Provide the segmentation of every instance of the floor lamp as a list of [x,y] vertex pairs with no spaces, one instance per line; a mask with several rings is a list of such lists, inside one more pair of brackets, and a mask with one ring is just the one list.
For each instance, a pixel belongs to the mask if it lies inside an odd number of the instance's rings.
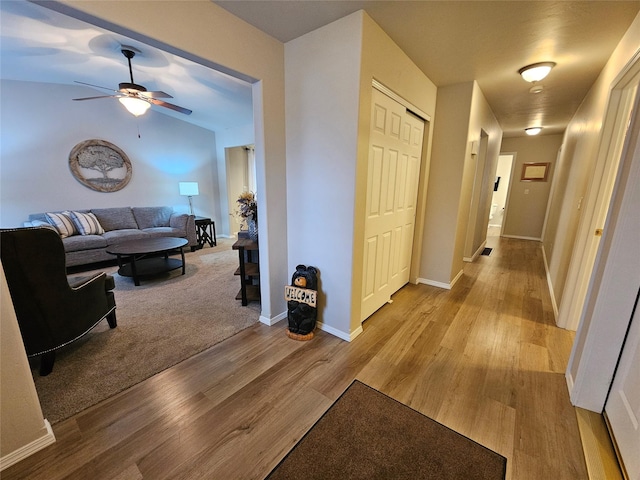
[[179,182],[179,187],[180,195],[184,196],[188,196],[190,210],[190,214],[194,216],[192,201],[192,196],[196,196],[199,195],[198,182]]

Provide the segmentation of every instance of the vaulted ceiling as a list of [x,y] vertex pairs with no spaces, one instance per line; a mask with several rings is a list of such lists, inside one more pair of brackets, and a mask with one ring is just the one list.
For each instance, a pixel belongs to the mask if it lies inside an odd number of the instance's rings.
[[[130,82],[127,60],[121,53],[121,46],[129,46],[139,51],[131,61],[135,83],[143,85],[150,91],[163,91],[173,96],[168,102],[193,110],[189,116],[164,108],[153,106],[154,110],[213,131],[251,124],[253,120],[251,86],[246,82],[145,44],[70,17],[44,7],[22,0],[4,1],[0,2],[0,77],[4,79],[72,85],[77,87],[69,98],[108,95],[114,92],[77,85],[75,80],[117,90],[120,82]],[[97,107],[103,102],[118,101],[113,98],[91,100]]]

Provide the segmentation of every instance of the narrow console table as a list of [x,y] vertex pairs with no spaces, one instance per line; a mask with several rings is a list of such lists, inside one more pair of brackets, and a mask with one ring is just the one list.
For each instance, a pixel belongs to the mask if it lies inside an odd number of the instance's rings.
[[258,249],[258,242],[248,238],[239,238],[232,246],[233,250],[238,250],[239,254],[239,266],[234,274],[240,276],[241,289],[236,296],[236,300],[241,300],[243,306],[247,305],[249,301],[260,301],[259,272],[259,264],[257,259]]
[[199,249],[203,247],[205,243],[208,243],[210,247],[216,246],[217,244],[215,225],[215,222],[210,218],[206,217],[196,216],[195,219],[196,235]]

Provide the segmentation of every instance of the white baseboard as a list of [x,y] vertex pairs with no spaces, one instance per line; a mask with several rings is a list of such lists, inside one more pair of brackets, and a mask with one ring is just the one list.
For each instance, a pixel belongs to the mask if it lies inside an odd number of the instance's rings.
[[548,264],[545,250],[543,244],[541,247],[543,257],[543,261],[545,269],[548,288],[553,309],[554,315],[554,319],[557,326],[557,323],[559,312],[553,289],[553,282],[552,282]]
[[430,279],[420,278],[417,279],[417,283],[419,283],[446,289],[450,290],[460,278],[463,274],[463,270],[460,270],[454,279],[449,283],[440,282],[431,280]]
[[352,341],[364,331],[361,325],[352,332],[351,333],[347,333],[325,324],[321,322],[317,322],[317,328],[341,339],[350,342]]
[[56,441],[53,431],[49,422],[45,418],[44,425],[46,429],[46,433],[41,437],[0,458],[0,471],[1,471],[13,465],[52,444]]
[[[565,374],[566,383],[568,388],[569,395],[571,400],[573,390],[574,386],[574,381],[572,376],[568,369]],[[571,402],[572,404],[573,406],[573,402]]]
[[502,237],[509,238],[517,239],[530,240],[537,241],[541,241],[543,240],[539,237],[531,237],[525,236],[509,235],[503,234]]
[[[362,326],[360,326],[355,330],[349,334],[330,326],[319,321],[315,324],[317,328],[328,333],[346,341],[350,342],[363,332]],[[272,319],[262,316],[260,316],[260,322],[265,324],[271,326],[280,321],[284,319],[288,318],[288,312],[285,311]]]
[[418,278],[417,281],[418,284],[423,284],[436,287],[450,290],[451,288],[451,284],[442,282],[435,281],[428,279],[422,278]]
[[272,318],[269,318],[261,315],[259,318],[260,322],[269,326],[271,326],[284,319],[287,318],[287,313],[286,311]]
[[471,257],[463,257],[463,260],[470,263],[474,261],[482,252],[486,246],[486,239]]
[[463,270],[461,269],[451,282],[450,284],[452,288],[462,276],[463,274]]

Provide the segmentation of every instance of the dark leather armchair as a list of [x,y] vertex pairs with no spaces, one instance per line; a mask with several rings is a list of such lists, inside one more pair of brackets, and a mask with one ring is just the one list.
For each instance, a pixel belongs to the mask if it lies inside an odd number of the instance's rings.
[[69,281],[66,274],[64,248],[58,233],[51,228],[38,228],[0,229],[0,257],[28,357],[41,356],[40,375],[48,375],[53,369],[56,350],[80,338],[106,317],[111,328],[116,328],[115,299],[112,291],[115,285],[112,277],[103,272]]

